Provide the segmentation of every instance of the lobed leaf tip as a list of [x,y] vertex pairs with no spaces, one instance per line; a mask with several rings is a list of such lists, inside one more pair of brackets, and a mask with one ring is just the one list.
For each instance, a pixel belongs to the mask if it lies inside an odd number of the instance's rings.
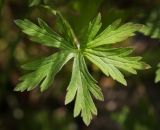
[[83,118],[83,122],[84,122],[86,126],[89,126],[91,122],[91,120],[89,119],[87,120]]
[[14,20],[14,23],[19,26],[22,20],[18,19]]
[[144,63],[144,69],[148,69],[153,68],[148,64]]
[[70,103],[72,101],[67,100],[66,96],[65,98],[65,103],[64,104],[66,105]]

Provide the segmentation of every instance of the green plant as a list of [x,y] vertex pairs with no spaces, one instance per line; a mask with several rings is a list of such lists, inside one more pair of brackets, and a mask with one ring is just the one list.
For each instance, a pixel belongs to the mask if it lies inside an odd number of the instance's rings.
[[31,90],[35,87],[40,85],[41,92],[45,90],[53,83],[53,78],[70,59],[74,58],[73,64],[71,80],[67,89],[65,104],[69,103],[75,99],[74,116],[75,117],[81,113],[82,118],[86,125],[89,125],[93,115],[97,115],[97,110],[92,98],[92,94],[97,100],[103,100],[103,95],[101,91],[100,87],[98,87],[97,82],[90,74],[87,68],[86,62],[86,58],[94,64],[107,76],[111,76],[115,80],[119,82],[124,85],[127,85],[126,81],[123,74],[121,73],[119,69],[124,70],[133,74],[136,74],[136,70],[147,69],[150,66],[141,61],[141,57],[133,57],[129,55],[133,52],[133,49],[129,47],[125,48],[116,48],[111,46],[122,41],[129,37],[134,36],[136,31],[140,30],[143,26],[139,24],[129,23],[124,24],[120,26],[121,20],[117,20],[109,26],[103,31],[99,33],[102,24],[101,21],[101,16],[100,14],[94,19],[89,24],[85,34],[83,37],[83,40],[79,41],[74,33],[74,32],[69,24],[64,18],[61,13],[55,10],[51,10],[49,7],[45,7],[48,9],[59,18],[59,25],[61,26],[61,30],[58,33],[52,30],[43,20],[39,19],[38,20],[39,25],[37,25],[28,20],[16,20],[15,22],[22,30],[25,33],[31,37],[31,40],[42,44],[46,46],[59,48],[60,51],[48,57],[37,60],[22,66],[23,69],[31,71],[30,73],[25,75],[21,77],[21,83],[19,83],[15,89],[17,91]]
[[42,1],[40,0],[29,0],[29,6],[33,6],[37,5]]
[[160,81],[160,62],[158,65],[158,68],[156,72],[156,76],[155,81],[156,83]]

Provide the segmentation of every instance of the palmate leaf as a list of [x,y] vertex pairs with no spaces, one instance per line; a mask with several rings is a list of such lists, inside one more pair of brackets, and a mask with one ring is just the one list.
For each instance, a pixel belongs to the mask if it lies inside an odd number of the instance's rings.
[[31,90],[37,86],[40,86],[41,91],[46,90],[53,82],[54,77],[69,60],[73,57],[73,64],[71,80],[67,89],[65,104],[69,104],[71,102],[75,99],[74,114],[74,118],[80,114],[85,124],[88,126],[93,116],[93,115],[97,115],[97,110],[92,98],[93,97],[99,100],[103,100],[103,95],[101,91],[100,87],[98,87],[97,82],[90,74],[88,70],[86,65],[85,58],[89,59],[91,62],[101,69],[104,74],[111,77],[121,83],[127,86],[127,83],[121,71],[121,69],[133,74],[136,74],[138,70],[149,68],[148,65],[141,61],[142,57],[134,57],[130,56],[133,51],[133,48],[113,48],[105,45],[111,44],[115,44],[122,41],[131,36],[135,35],[135,31],[141,30],[142,25],[131,23],[120,25],[120,20],[117,20],[103,31],[99,33],[102,24],[101,21],[101,15],[99,14],[94,20],[89,23],[87,31],[84,35],[84,39],[82,42],[77,40],[77,38],[67,20],[57,11],[45,6],[52,14],[56,15],[59,19],[58,21],[61,26],[61,31],[60,29],[58,33],[52,30],[43,20],[39,19],[38,21],[39,25],[37,25],[28,20],[16,20],[16,24],[21,28],[24,33],[31,37],[31,41],[32,40],[46,46],[59,48],[60,51],[48,57],[37,60],[22,66],[23,69],[30,71],[30,73],[25,75],[21,77],[20,82],[15,89],[17,91]]
[[156,83],[160,82],[160,62],[158,65],[158,68],[156,72],[156,76],[155,81]]

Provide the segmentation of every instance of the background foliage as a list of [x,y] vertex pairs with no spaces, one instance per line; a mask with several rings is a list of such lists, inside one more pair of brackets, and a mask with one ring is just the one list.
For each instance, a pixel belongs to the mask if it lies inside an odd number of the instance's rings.
[[[0,130],[36,130],[34,129],[47,130],[55,129],[64,130],[97,130],[101,129],[110,130],[159,130],[158,124],[160,120],[160,103],[159,98],[160,92],[159,83],[154,83],[156,74],[156,71],[159,72],[157,66],[160,61],[159,55],[160,45],[159,41],[160,35],[160,30],[159,19],[160,19],[159,10],[160,0],[149,1],[151,0],[106,0],[71,0],[67,1],[63,0],[38,0],[31,1],[23,0],[1,0],[0,3],[1,14],[0,19]],[[39,4],[46,4],[59,10],[60,10],[70,23],[81,40],[84,32],[82,28],[87,27],[88,22],[100,11],[102,15],[103,29],[117,18],[122,18],[124,23],[130,21],[145,24],[148,26],[145,36],[139,33],[132,39],[128,39],[121,45],[124,46],[132,45],[135,49],[135,55],[139,55],[143,56],[146,62],[152,66],[152,69],[143,72],[139,72],[137,76],[126,74],[128,86],[124,87],[111,79],[106,77],[92,64],[89,65],[89,70],[94,77],[98,80],[104,94],[105,100],[104,102],[97,102],[96,105],[99,111],[98,117],[95,117],[93,121],[89,127],[84,126],[80,118],[73,119],[72,112],[73,104],[66,107],[64,105],[64,99],[66,91],[66,87],[70,79],[71,63],[64,67],[62,71],[56,76],[54,84],[45,93],[40,93],[38,89],[28,92],[18,93],[12,91],[18,82],[18,79],[24,72],[20,70],[20,65],[29,61],[46,56],[50,55],[53,51],[57,52],[57,49],[51,49],[31,42],[26,35],[22,34],[13,21],[16,19],[22,19],[26,18],[31,20],[36,23],[38,17],[43,19],[54,29],[60,28],[56,23],[56,18],[43,10],[40,6],[33,6]]]

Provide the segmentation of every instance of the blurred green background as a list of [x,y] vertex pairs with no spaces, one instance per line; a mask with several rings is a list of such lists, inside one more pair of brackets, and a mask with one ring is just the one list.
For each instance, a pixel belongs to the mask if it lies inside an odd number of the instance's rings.
[[[0,130],[160,130],[159,126],[160,120],[160,83],[155,84],[154,82],[157,65],[160,61],[160,0],[28,0],[0,0]],[[56,9],[60,10],[70,23],[80,39],[81,35],[90,20],[100,11],[102,15],[103,28],[104,28],[116,19],[122,18],[123,22],[131,21],[146,24],[150,27],[150,29],[147,34],[148,36],[138,33],[134,38],[126,40],[122,45],[133,46],[135,49],[134,55],[139,55],[143,56],[145,61],[153,67],[149,70],[141,71],[136,75],[130,75],[126,74],[126,77],[128,84],[127,88],[121,85],[109,78],[104,76],[95,66],[91,65],[89,67],[90,72],[97,78],[105,96],[105,102],[99,102],[95,101],[98,109],[98,116],[94,118],[89,127],[85,126],[79,117],[75,119],[73,117],[73,104],[65,106],[64,101],[67,86],[69,82],[71,74],[71,64],[66,65],[60,73],[56,77],[54,84],[46,91],[42,93],[37,88],[30,92],[14,92],[13,90],[18,82],[18,78],[24,73],[20,68],[20,65],[24,63],[53,53],[56,49],[48,48],[30,41],[28,37],[21,32],[14,23],[14,19],[23,19],[27,18],[35,22],[39,16],[48,23],[55,31],[58,26],[56,24],[56,17],[48,13],[39,5],[43,4],[48,5]]]

